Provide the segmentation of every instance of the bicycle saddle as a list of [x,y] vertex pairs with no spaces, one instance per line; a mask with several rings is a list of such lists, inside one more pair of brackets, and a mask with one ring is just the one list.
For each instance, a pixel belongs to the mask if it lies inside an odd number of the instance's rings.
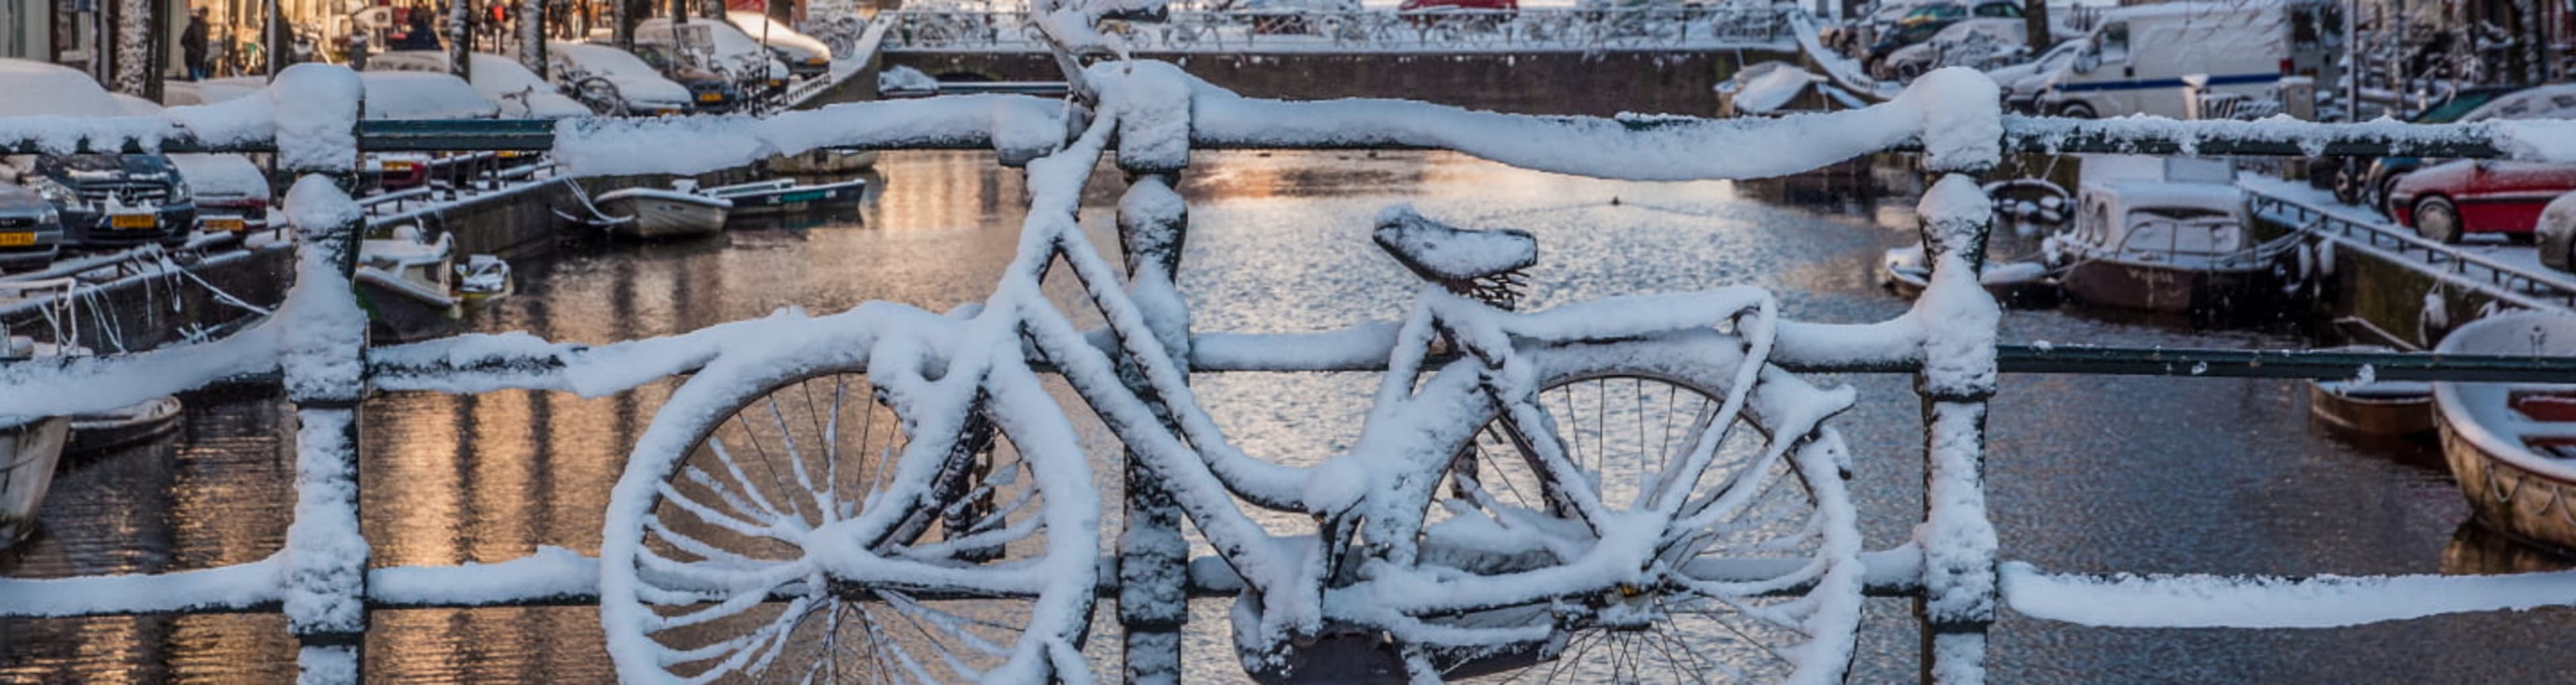
[[1459,286],[1504,275],[1533,265],[1537,258],[1536,240],[1529,232],[1515,229],[1472,230],[1454,227],[1417,215],[1408,205],[1398,205],[1381,212],[1373,236],[1376,243],[1407,268],[1426,279],[1454,286]]

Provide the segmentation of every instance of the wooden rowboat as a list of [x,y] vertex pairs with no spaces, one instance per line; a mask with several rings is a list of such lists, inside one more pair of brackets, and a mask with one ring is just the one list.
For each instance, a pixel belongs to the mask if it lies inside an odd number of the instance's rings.
[[[2521,539],[2561,549],[2576,550],[2576,385],[2436,382],[2433,386],[2444,455],[2476,518],[2490,528]],[[2576,356],[2576,318],[2532,312],[2513,312],[2474,321],[2450,333],[2435,351],[2448,354]]]

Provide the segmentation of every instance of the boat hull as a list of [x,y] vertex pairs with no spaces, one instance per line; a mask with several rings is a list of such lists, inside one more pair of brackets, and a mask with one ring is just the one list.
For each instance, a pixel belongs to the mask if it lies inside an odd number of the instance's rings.
[[376,343],[392,343],[416,341],[451,334],[460,314],[455,299],[442,294],[432,295],[422,286],[373,269],[362,268],[357,273],[356,288],[368,304],[371,324],[371,340]]
[[632,219],[609,225],[609,232],[622,237],[644,240],[662,240],[701,237],[720,233],[729,214],[729,208],[725,206],[653,197],[632,197],[601,201],[603,211]]
[[[2044,308],[2056,305],[2060,299],[2061,287],[2056,281],[2049,279],[2035,279],[2028,281],[1983,284],[1984,289],[2002,306],[2016,308]],[[1881,265],[1881,282],[1894,294],[1907,300],[1918,299],[1928,287],[1926,275],[1918,270]]]
[[0,429],[0,549],[4,549],[33,532],[38,512],[49,489],[53,475],[68,437],[70,421],[62,417],[47,417]]
[[731,209],[732,216],[771,216],[809,211],[819,207],[855,203],[863,196],[865,185],[863,181],[848,181],[839,183],[784,188],[774,191],[724,196],[735,204]]
[[2087,304],[2159,312],[2224,311],[2258,302],[2264,270],[2221,270],[2173,267],[2110,259],[2088,259],[2069,266],[2061,277],[2061,284],[2069,296]]
[[183,405],[176,396],[165,396],[117,410],[69,417],[72,431],[65,451],[76,454],[109,450],[153,439],[176,430]]
[[2437,429],[2431,394],[2385,397],[2362,396],[2334,391],[2321,384],[2311,382],[2309,386],[2310,411],[2313,418],[2338,430],[2362,434],[2394,437],[2428,435]]
[[2563,550],[2576,551],[2576,483],[2529,471],[2489,452],[2476,441],[2469,439],[2452,423],[2470,419],[2445,415],[2439,425],[2444,456],[2476,519],[2490,529],[2528,542]]

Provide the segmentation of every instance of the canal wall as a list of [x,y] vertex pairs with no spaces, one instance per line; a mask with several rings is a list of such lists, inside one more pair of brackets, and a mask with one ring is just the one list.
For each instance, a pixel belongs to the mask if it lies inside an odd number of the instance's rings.
[[293,250],[282,242],[216,254],[178,270],[156,269],[82,287],[67,298],[58,294],[19,300],[0,307],[0,333],[29,336],[43,342],[61,342],[64,337],[102,353],[145,350],[187,339],[188,332],[218,329],[245,321],[255,313],[244,304],[268,310],[281,302],[292,283]]
[[[1716,87],[1747,65],[1768,61],[1798,62],[1802,57],[1791,49],[1678,50],[1668,51],[1394,53],[1259,52],[1255,46],[1239,53],[1137,53],[1135,57],[1173,62],[1210,83],[1250,97],[1290,99],[1405,98],[1477,109],[1526,113],[1605,116],[1628,112],[1714,116],[1720,111]],[[909,66],[945,81],[1060,81],[1064,77],[1051,56],[1046,53],[894,51],[883,54],[884,67]]]

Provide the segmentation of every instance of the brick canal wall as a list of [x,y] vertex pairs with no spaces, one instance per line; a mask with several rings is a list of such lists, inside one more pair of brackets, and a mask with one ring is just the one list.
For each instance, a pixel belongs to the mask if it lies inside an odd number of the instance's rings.
[[67,313],[55,297],[37,297],[0,306],[0,331],[57,343],[57,331],[75,336],[79,344],[101,352],[140,351],[186,339],[186,331],[209,330],[244,321],[254,312],[227,302],[216,290],[265,310],[281,302],[292,283],[292,250],[276,244],[258,249],[232,250],[186,266],[186,274],[164,272],[133,275],[81,289],[69,298]]

